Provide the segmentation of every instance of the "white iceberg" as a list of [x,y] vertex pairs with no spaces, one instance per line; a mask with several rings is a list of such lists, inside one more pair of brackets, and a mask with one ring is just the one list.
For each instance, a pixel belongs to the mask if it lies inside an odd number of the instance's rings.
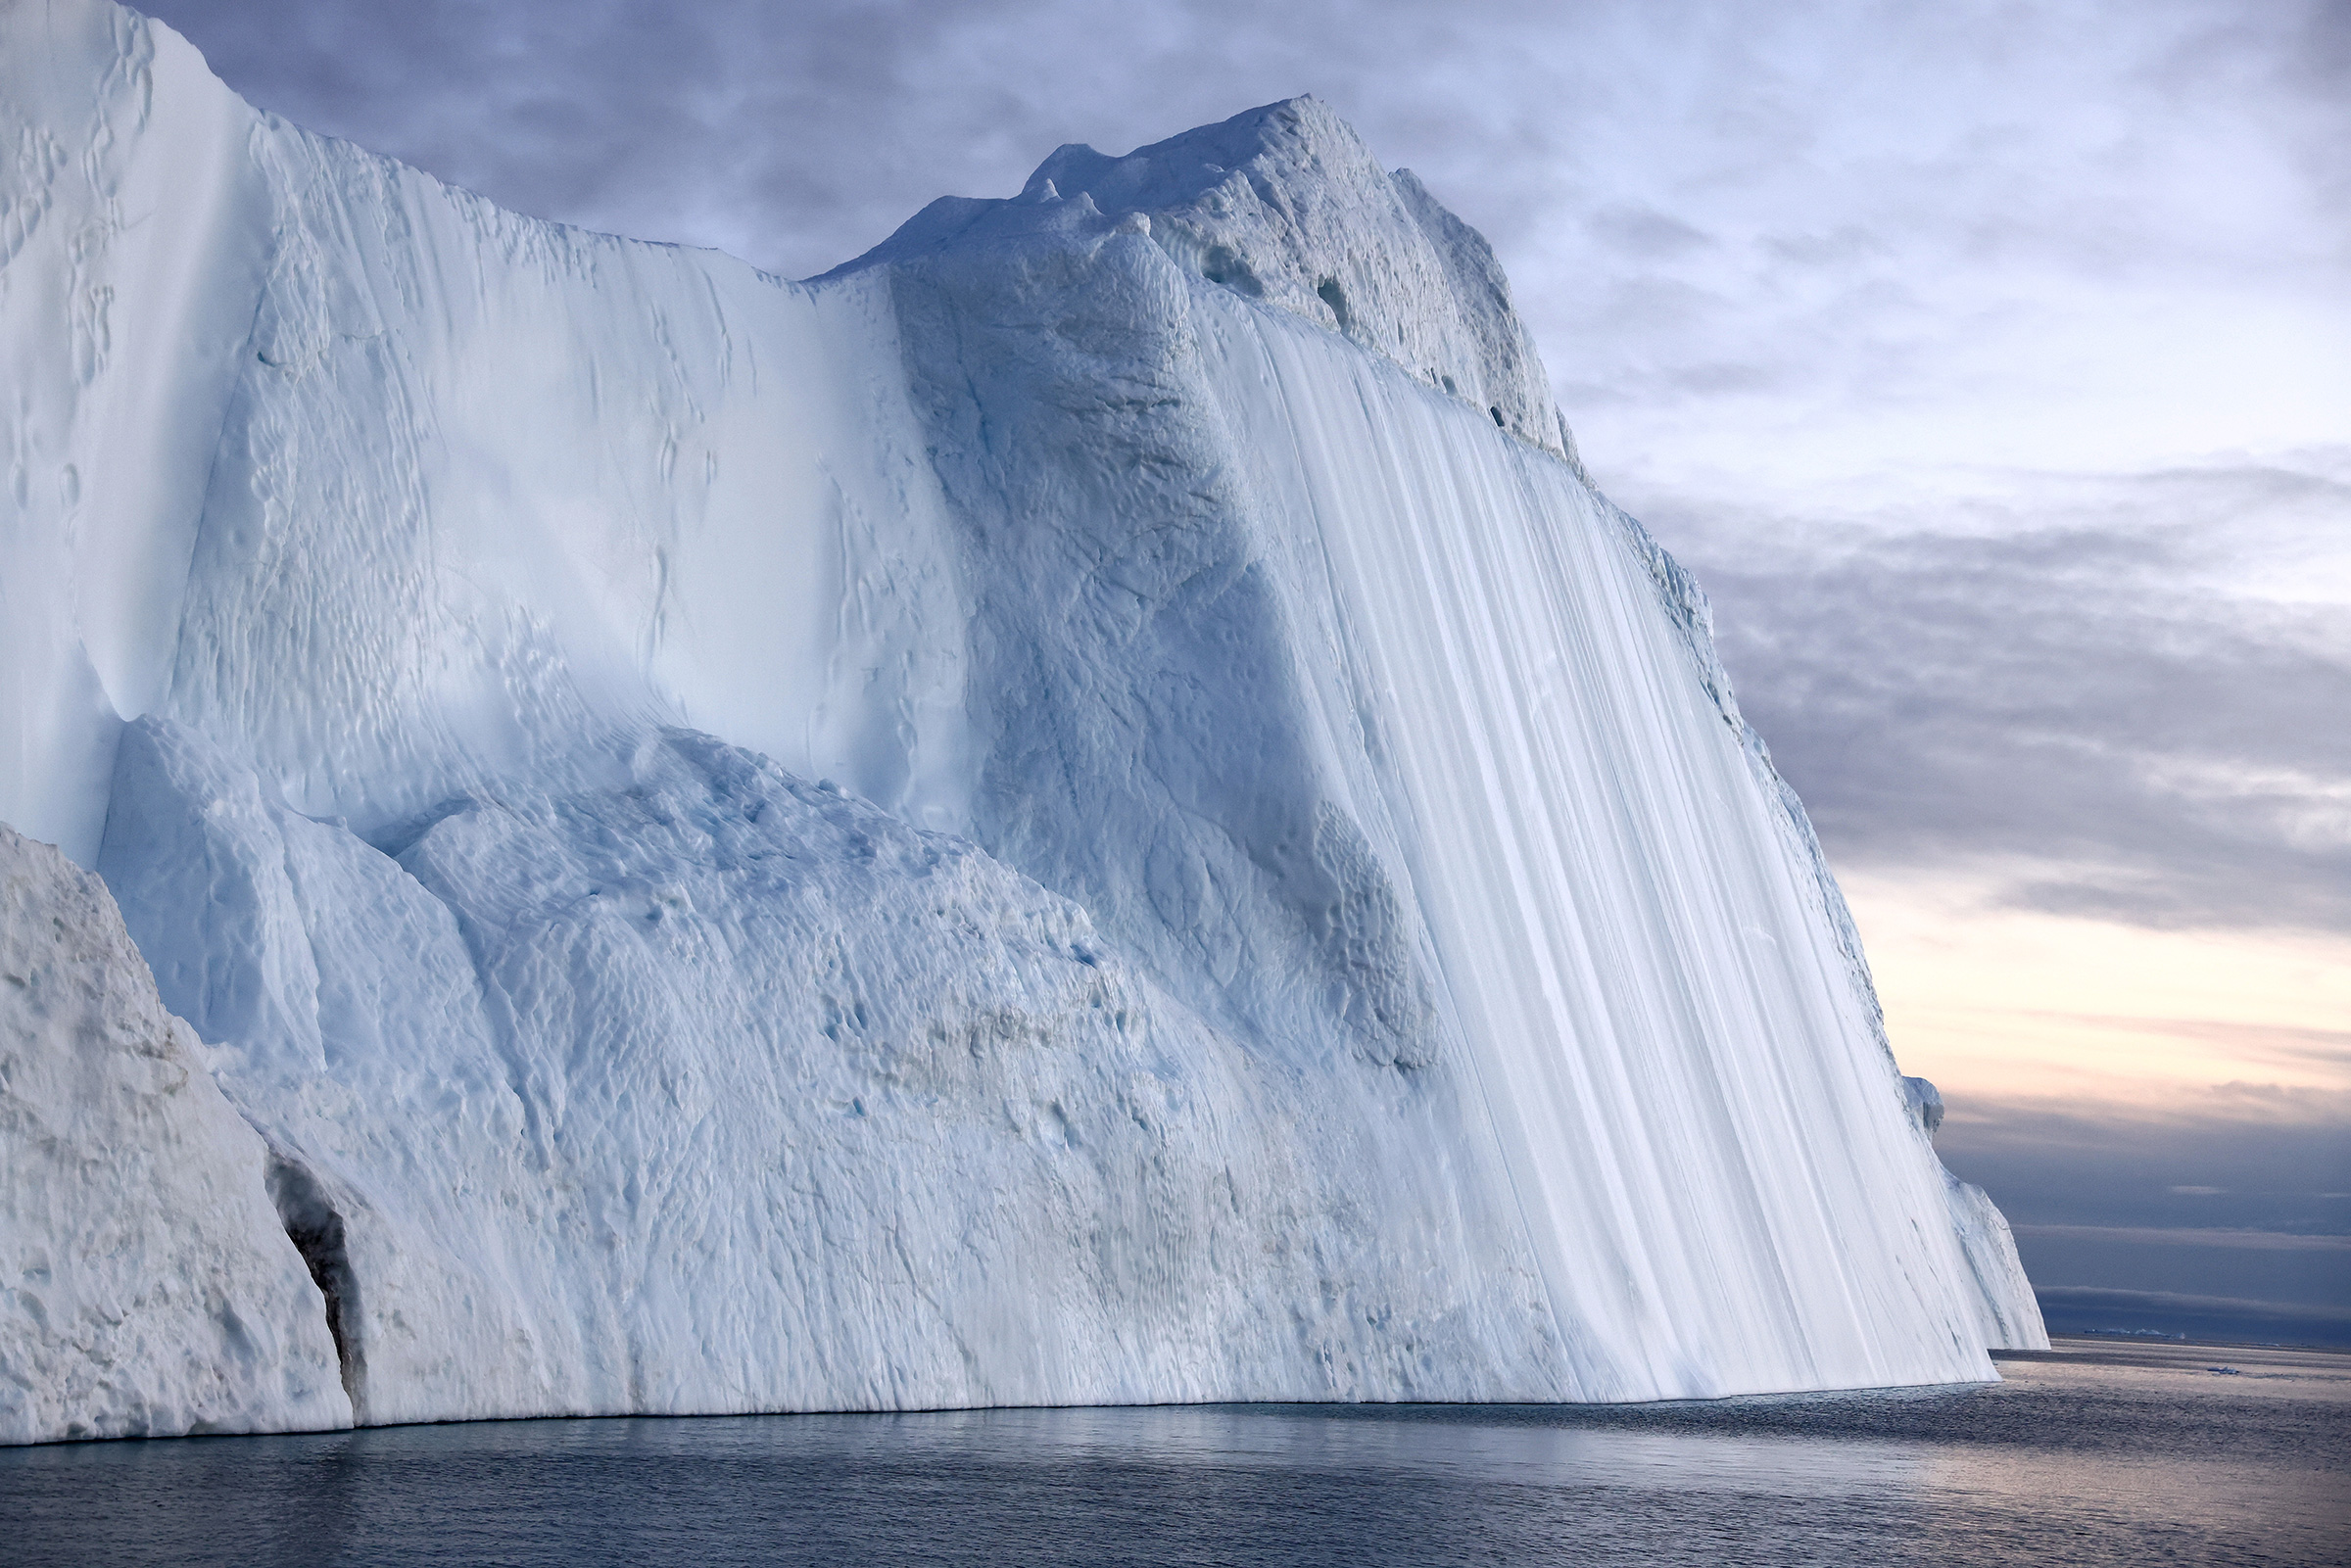
[[[804,284],[722,257],[542,223],[244,106],[166,27],[97,0],[0,11],[0,121],[21,153],[0,189],[0,377],[16,394],[0,578],[0,816],[102,871],[168,1006],[204,1037],[210,1074],[266,1150],[240,1167],[323,1284],[286,1300],[281,1247],[236,1307],[313,1357],[328,1316],[356,1419],[1258,1399],[1621,1400],[1987,1379],[1987,1345],[2046,1343],[1997,1212],[1943,1171],[1885,1042],[1858,941],[1804,819],[1730,698],[1696,587],[1587,481],[1485,245],[1311,99],[1275,105],[1118,159],[1065,147],[1013,201],[936,203],[867,258]],[[276,1370],[180,1427],[338,1421],[332,1395]],[[50,1343],[0,1298],[0,1383]],[[60,1407],[11,1429],[20,1441],[99,1429]],[[10,1135],[10,1181],[52,1181]]]

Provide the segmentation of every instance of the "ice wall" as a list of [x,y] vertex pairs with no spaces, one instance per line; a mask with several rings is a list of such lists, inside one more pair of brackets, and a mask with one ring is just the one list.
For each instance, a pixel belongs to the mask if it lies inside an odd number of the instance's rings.
[[171,31],[108,4],[10,7],[0,121],[17,153],[0,225],[0,367],[15,395],[0,581],[13,656],[0,671],[0,815],[93,863],[120,721],[157,711],[234,736],[295,806],[368,822],[408,813],[489,778],[595,770],[650,719],[716,728],[808,775],[829,775],[928,827],[959,822],[960,617],[928,465],[905,406],[885,288],[796,289],[716,254],[630,242],[519,217],[410,169],[261,116],[228,93]]
[[[976,835],[1088,908],[1201,1014],[1304,1062],[1357,1058],[1475,1085],[1514,1206],[1572,1354],[1581,1398],[1919,1380],[1922,1324],[1954,1378],[1980,1347],[1973,1277],[1944,1215],[1943,1173],[1910,1121],[1850,925],[1799,808],[1740,717],[1712,653],[1703,600],[1662,551],[1565,464],[1385,359],[1196,273],[1150,222],[1035,185],[1016,202],[963,205],[954,247],[889,241],[864,264],[890,267],[916,395],[968,557],[1001,564],[975,608]],[[1299,158],[1269,181],[1318,179],[1320,161]]]
[[1367,1158],[1379,1117],[1327,1118],[1343,1086],[1270,1068],[1163,1002],[1076,908],[975,849],[688,731],[650,736],[632,760],[632,787],[463,799],[366,841],[267,800],[251,772],[183,728],[144,718],[125,733],[102,864],[165,990],[213,1037],[218,1080],[343,1236],[355,1289],[342,1307],[344,1369],[361,1421],[540,1414],[1379,1397],[1402,1389],[1504,1397],[1547,1390],[1552,1355],[1524,1262],[1411,1166]]
[[265,1184],[289,1234],[333,1234],[341,1368],[358,1418],[1246,1398],[1622,1399],[1988,1378],[1993,1335],[2034,1343],[2039,1324],[1995,1212],[1948,1187],[1884,1044],[1857,941],[1798,807],[1730,701],[1696,590],[1634,524],[1590,490],[1484,245],[1312,101],[1272,106],[1118,159],[1065,147],[1014,201],[938,203],[859,262],[795,285],[720,257],[540,223],[244,107],[166,29],[95,1],[0,11],[0,114],[19,153],[6,193],[0,353],[18,398],[0,594],[0,814],[102,868],[168,1004],[209,1040],[214,1080],[272,1152]]
[[102,824],[118,715],[143,712],[165,696],[208,472],[250,334],[268,242],[265,188],[252,163],[255,113],[213,80],[195,51],[173,35],[108,5],[15,5],[0,11],[0,124],[8,161],[0,194],[0,386],[7,387],[5,509],[0,509],[0,612],[7,626],[7,657],[0,661],[0,817],[92,864]]

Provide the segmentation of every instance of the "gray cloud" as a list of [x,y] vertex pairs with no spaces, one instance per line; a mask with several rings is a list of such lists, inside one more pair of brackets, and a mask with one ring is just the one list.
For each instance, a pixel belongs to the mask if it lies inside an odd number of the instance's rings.
[[2070,517],[1967,535],[1848,527],[1751,527],[1745,532],[1666,511],[1662,533],[1682,546],[1714,598],[1723,652],[1749,715],[1809,809],[1833,859],[1855,868],[1968,862],[2015,867],[2008,896],[2020,905],[2160,926],[2290,926],[2351,932],[2351,608],[2273,603],[2215,584],[2286,506],[2294,528],[2314,504],[2351,530],[2351,490],[2319,474],[2253,469],[2120,479]]
[[2199,1019],[2178,1019],[2041,1011],[2019,1011],[2015,1017],[2085,1024],[2102,1028],[2121,1028],[2142,1035],[2153,1035],[2227,1046],[2231,1059],[2250,1069],[2280,1067],[2299,1073],[2314,1068],[2336,1069],[2351,1078],[2351,1030],[2331,1029]]
[[947,5],[936,0],[714,0],[375,4],[368,0],[158,0],[148,8],[192,37],[234,87],[314,128],[355,137],[524,210],[703,244],[747,235],[774,249],[749,259],[808,273],[846,258],[938,193],[1003,193],[1060,140],[1088,139],[1116,151],[1300,90],[1328,97],[1388,156],[1414,165],[1498,242],[1525,287],[1545,249],[1609,207],[1652,212],[1657,223],[1595,235],[1642,255],[1660,232],[1716,232],[1697,213],[1738,214],[1751,194],[1770,221],[1915,233],[1935,243],[2096,245],[2160,237],[2137,216],[2139,187],[2166,170],[2170,136],[2198,136],[2203,119],[2257,117],[2262,133],[2332,178],[2341,76],[2339,9],[2321,0],[2249,9],[2214,0],[2148,0],[2056,14],[1981,1],[1950,6],[1484,3],[1435,9],[1395,0],[1311,0],[1282,8],[1217,0],[1141,8],[1049,0]]
[[1714,245],[1712,237],[1679,218],[1640,204],[1620,204],[1599,210],[1587,221],[1596,238],[1630,256],[1652,258],[1676,256]]
[[2040,1292],[2126,1291],[2234,1299],[2245,1304],[2261,1303],[2275,1311],[2343,1309],[2341,1304],[2351,1300],[2351,1249],[2329,1244],[2330,1239],[2254,1235],[2218,1241],[2191,1233],[2122,1231],[2077,1226],[2020,1227],[2016,1238],[2027,1272]]
[[2235,1294],[2206,1295],[2169,1290],[2141,1290],[2107,1287],[2052,1286],[2038,1288],[2042,1310],[2052,1334],[2156,1334],[2209,1341],[2315,1346],[2332,1348],[2351,1347],[2351,1313],[2336,1299],[2323,1298],[2316,1302],[2250,1299]]
[[2241,1230],[2318,1237],[2351,1232],[2351,1093],[2238,1083],[2176,1095],[2158,1107],[1956,1095],[1936,1140],[1947,1165],[1988,1189],[2019,1228],[2084,1226],[2118,1232],[2201,1233]]
[[2175,1094],[2160,1103],[2135,1105],[1954,1095],[1936,1142],[1950,1169],[1987,1189],[2014,1225],[2020,1255],[2054,1329],[2147,1328],[2208,1336],[2351,1341],[2341,1304],[2351,1300],[2351,1093],[2239,1083]]
[[2138,1246],[2212,1248],[2227,1251],[2351,1253],[2351,1235],[2309,1235],[2247,1229],[2123,1227],[2046,1224],[2016,1227],[2038,1239],[2058,1242],[2072,1241]]

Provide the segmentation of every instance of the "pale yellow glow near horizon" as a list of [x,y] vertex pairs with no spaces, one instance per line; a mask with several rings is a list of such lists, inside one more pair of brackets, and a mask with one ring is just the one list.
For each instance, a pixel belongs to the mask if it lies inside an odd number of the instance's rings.
[[2100,920],[1998,908],[1990,882],[1960,877],[1868,872],[1840,875],[1872,965],[1895,1054],[1905,1071],[1935,1080],[1949,1102],[1976,1097],[2135,1106],[2153,1112],[2179,1107],[2220,1085],[2246,1084],[2337,1094],[2351,1092],[2351,938],[2300,932],[2152,930]]

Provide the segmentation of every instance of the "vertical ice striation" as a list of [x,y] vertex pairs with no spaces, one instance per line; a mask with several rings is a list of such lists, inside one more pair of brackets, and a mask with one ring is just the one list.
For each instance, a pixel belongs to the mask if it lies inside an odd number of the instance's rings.
[[991,850],[1087,905],[1205,1016],[1306,1060],[1362,1059],[1474,1084],[1584,1398],[1913,1380],[1921,1322],[1959,1358],[1983,1345],[1943,1207],[1943,1173],[1911,1125],[1846,916],[1799,809],[1730,701],[1695,590],[1656,546],[1569,469],[1337,336],[1188,276],[1149,236],[1081,200],[1032,192],[1018,202],[966,210],[953,247],[886,244],[868,263],[890,266],[917,398],[931,415],[941,484],[992,584],[974,603],[975,718],[984,752],[973,830]]
[[[718,256],[545,224],[246,108],[166,28],[86,0],[0,12],[0,115],[15,152],[0,213],[0,359],[17,394],[0,580],[0,815],[102,869],[167,1004],[206,1038],[209,1076],[268,1151],[239,1177],[307,1268],[310,1353],[329,1343],[355,1418],[1226,1399],[1628,1399],[1989,1378],[1988,1342],[2038,1343],[2040,1326],[1996,1211],[1942,1171],[1884,1041],[1857,940],[1800,812],[1730,698],[1696,588],[1588,483],[1485,244],[1311,99],[1271,106],[1119,158],[1064,147],[1012,201],[941,201],[856,263],[797,285]],[[326,1420],[316,1397],[261,1391],[227,1420],[257,1427]],[[10,1237],[83,1223],[67,1196]],[[139,1132],[152,1160],[193,1160],[164,1132]]]

